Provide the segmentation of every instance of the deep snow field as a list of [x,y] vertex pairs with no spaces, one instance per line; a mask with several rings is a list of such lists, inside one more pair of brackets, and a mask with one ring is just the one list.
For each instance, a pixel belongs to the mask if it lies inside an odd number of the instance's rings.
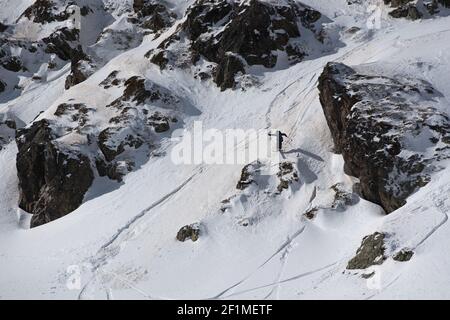
[[[187,130],[197,121],[202,121],[204,128],[280,129],[289,136],[282,157],[297,164],[300,181],[280,195],[275,195],[274,177],[268,177],[263,190],[254,187],[241,191],[236,189],[243,165],[176,165],[171,160],[170,153],[176,142],[168,136],[162,139],[160,157],[153,157],[112,187],[100,179],[96,180],[79,209],[46,225],[28,229],[29,216],[18,208],[18,184],[15,160],[17,149],[15,142],[8,143],[0,153],[0,299],[245,299],[379,299],[450,298],[450,226],[447,222],[450,205],[450,166],[434,175],[431,182],[410,197],[406,205],[388,215],[377,205],[362,199],[343,210],[332,210],[333,195],[330,187],[338,183],[350,190],[356,179],[344,174],[342,156],[333,153],[333,141],[319,101],[318,78],[327,62],[336,61],[380,73],[419,77],[431,83],[442,95],[440,102],[443,111],[450,113],[450,16],[412,21],[390,18],[383,10],[380,28],[368,29],[367,22],[372,12],[366,10],[375,0],[360,6],[347,6],[344,0],[302,0],[330,18],[329,28],[336,31],[336,50],[291,66],[257,70],[259,84],[248,88],[222,91],[212,82],[200,82],[187,71],[175,69],[162,71],[143,56],[170,34],[170,30],[157,39],[145,37],[140,45],[111,58],[87,80],[65,91],[64,82],[70,66],[48,74],[40,84],[26,86],[21,95],[0,101],[0,111],[9,113],[28,124],[42,111],[50,116],[60,102],[70,99],[81,100],[93,106],[99,106],[113,99],[111,92],[98,89],[98,84],[114,70],[120,70],[125,76],[140,75],[168,88],[197,108],[183,119]],[[376,231],[389,234],[389,251],[405,246],[415,251],[409,262],[398,262],[391,259],[365,270],[346,270],[347,263],[354,255],[363,237]],[[0,21],[14,21],[32,1],[0,0]],[[181,226],[201,222],[202,232],[198,241],[178,242],[175,237]],[[312,204],[320,208],[314,220],[306,219],[303,215]],[[172,6],[182,13],[191,1],[171,0]],[[221,200],[233,197],[232,208],[225,213],[220,212]],[[355,25],[362,29],[352,34],[345,31]],[[374,271],[375,275],[367,279],[361,276]],[[32,34],[43,32],[29,29]]]

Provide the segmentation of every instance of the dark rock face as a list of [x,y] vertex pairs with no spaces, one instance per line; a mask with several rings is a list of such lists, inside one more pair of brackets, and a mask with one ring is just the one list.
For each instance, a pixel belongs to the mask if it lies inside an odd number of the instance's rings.
[[383,263],[386,258],[384,254],[385,250],[384,243],[385,236],[383,233],[375,232],[374,234],[364,237],[362,241],[361,245],[358,249],[355,256],[348,262],[347,269],[351,270],[354,269],[365,269],[373,265],[378,265]]
[[120,138],[128,129],[119,127],[112,127],[104,130],[99,134],[98,140],[98,144],[100,149],[105,157],[106,161],[112,161],[119,155],[125,151],[125,147],[131,147],[136,149],[140,147],[143,143],[142,139],[139,135],[127,134],[125,133],[125,138]]
[[21,61],[19,57],[15,56],[6,56],[6,55],[0,58],[1,64],[5,69],[14,72],[18,72],[22,70],[23,66]]
[[6,87],[6,84],[2,81],[0,79],[0,93],[4,91]]
[[256,183],[254,179],[254,175],[258,170],[261,164],[258,162],[254,162],[256,163],[251,163],[247,165],[242,169],[240,178],[236,186],[236,189],[240,190],[244,190],[250,186],[251,184]]
[[123,84],[125,80],[123,79],[118,79],[117,76],[119,73],[119,71],[115,70],[109,74],[107,78],[104,79],[99,85],[105,89],[108,89],[112,87],[116,87]]
[[409,261],[412,257],[414,254],[414,252],[408,249],[403,249],[398,252],[398,253],[393,256],[393,258],[395,261],[404,262]]
[[423,10],[415,0],[384,0],[385,4],[390,6],[395,9],[390,12],[389,11],[389,15],[395,18],[406,18],[412,20],[416,20],[422,18],[424,15],[425,11],[432,15],[439,14],[441,7],[448,8],[450,7],[450,0],[436,0],[428,1],[423,3]]
[[67,77],[65,83],[65,88],[66,90],[73,86],[74,86],[84,81],[93,73],[94,67],[90,65],[90,61],[84,60],[73,60],[71,63],[71,71],[69,75]]
[[[70,6],[77,5],[76,1],[66,1],[62,3],[62,7],[60,3],[50,0],[35,0],[33,4],[26,9],[19,18],[20,19],[24,17],[28,18],[31,21],[42,24],[54,22],[59,22],[64,21],[70,18],[75,12]],[[82,6],[84,7],[80,7],[80,13],[83,17],[94,11],[87,6]]]
[[0,22],[0,32],[3,32],[7,30],[8,28],[8,26]]
[[[46,37],[37,40],[35,39],[19,38],[12,37],[8,30],[4,33],[0,33],[0,65],[7,70],[12,72],[21,73],[8,78],[8,86],[7,91],[21,90],[19,83],[21,77],[28,77],[35,81],[41,80],[45,75],[40,71],[43,64],[47,64],[49,70],[57,70],[65,65],[68,61],[72,61],[72,71],[65,86],[69,87],[79,82],[85,77],[91,74],[81,67],[85,65],[78,62],[82,60],[89,60],[84,52],[80,42],[80,30],[76,28],[61,27],[64,23],[54,22],[53,16],[48,16],[44,17],[47,13],[55,11],[59,15],[62,10],[67,11],[67,16],[59,16],[62,20],[69,19],[72,14],[76,11],[75,7],[68,9],[69,5],[66,9],[62,8],[52,7],[47,11],[43,9],[50,1],[36,1],[32,11],[44,20],[37,19],[42,21],[49,19],[54,25],[52,32]],[[46,4],[43,8],[39,6]]]
[[414,6],[409,6],[405,7],[401,7],[394,10],[389,13],[392,17],[397,18],[407,18],[411,20],[415,20],[419,19],[423,16],[422,15],[418,9]]
[[157,34],[169,27],[172,26],[176,19],[176,15],[168,11],[166,7],[162,4],[157,1],[153,0],[134,0],[133,4],[133,8],[140,26],[145,29],[151,30],[153,32]]
[[30,127],[18,131],[16,141],[18,146],[17,165],[20,193],[19,207],[32,214],[31,227],[35,227],[57,219],[69,213],[79,207],[85,194],[91,185],[94,177],[89,158],[81,154],[77,154],[72,150],[71,152],[60,149],[54,140],[55,136],[50,129],[48,121],[42,120],[35,123]]
[[351,206],[357,202],[357,198],[355,194],[346,190],[342,184],[338,183],[331,186],[331,189],[335,192],[334,197],[331,208],[337,210],[344,210],[347,206]]
[[282,192],[283,190],[288,189],[290,184],[294,182],[298,182],[299,180],[298,173],[296,169],[294,168],[294,164],[291,162],[281,162],[279,165],[279,172],[277,173],[277,177],[278,177],[280,181],[278,186],[277,187],[278,192]]
[[67,117],[71,122],[76,123],[76,130],[78,130],[87,124],[89,119],[88,117],[89,109],[86,105],[78,103],[71,104],[63,103],[58,106],[54,114],[56,116],[60,118],[63,117]]
[[124,84],[125,88],[122,96],[117,99],[110,104],[111,107],[121,108],[126,102],[133,102],[139,105],[145,103],[146,101],[151,102],[161,101],[169,103],[171,99],[171,94],[155,85],[154,90],[150,90],[146,88],[145,83],[145,79],[135,76],[126,80]]
[[[308,7],[292,2],[287,5],[280,5],[270,4],[256,0],[243,3],[223,0],[198,0],[188,9],[185,21],[171,37],[161,43],[158,49],[152,51],[147,54],[151,61],[163,69],[170,63],[177,66],[196,64],[202,57],[216,65],[213,75],[214,80],[222,90],[235,87],[235,78],[239,73],[244,74],[246,66],[261,65],[267,68],[273,68],[278,60],[277,50],[285,52],[291,63],[299,62],[308,54],[299,42],[301,35],[299,26],[308,30],[314,34],[319,42],[320,36],[316,29],[315,23],[322,17],[320,13]],[[172,61],[177,46],[184,38],[188,44],[187,53],[183,55],[182,61]],[[216,32],[217,28],[223,28],[223,30]]]
[[371,76],[358,73],[350,67],[337,63],[328,63],[319,80],[320,99],[325,116],[333,137],[336,151],[342,153],[345,163],[345,172],[360,179],[361,194],[365,199],[381,205],[388,214],[405,204],[406,198],[429,181],[431,173],[438,170],[437,163],[450,156],[450,118],[432,106],[438,94],[429,84],[422,81],[405,79],[399,80],[381,76]]
[[54,8],[54,3],[50,0],[36,0],[32,5],[25,10],[21,17],[26,17],[30,20],[36,23],[47,23],[55,21],[63,21],[67,19],[68,15],[65,11],[58,13]]
[[70,29],[63,27],[42,40],[47,46],[45,53],[53,53],[57,55],[61,60],[70,61],[68,60],[77,61],[87,58],[86,57],[81,46],[78,42],[79,38],[79,29]]
[[16,124],[14,120],[10,120],[6,119],[7,120],[1,120],[0,123],[0,151],[2,150],[3,146],[14,140],[16,128]]
[[114,180],[121,181],[123,176],[134,169],[136,164],[134,153],[139,149],[143,152],[150,153],[156,146],[161,133],[169,131],[178,121],[175,115],[180,102],[169,90],[135,75],[127,79],[119,78],[119,71],[112,71],[99,85],[106,89],[113,87],[118,88],[123,88],[123,94],[105,107],[110,109],[115,115],[108,120],[108,125],[97,134],[96,141],[100,152],[95,161],[99,176],[106,176]]
[[162,133],[167,131],[170,130],[170,122],[176,122],[178,121],[174,118],[170,119],[169,117],[163,115],[159,112],[155,112],[155,113],[148,117],[148,119],[147,124],[152,127],[153,127],[156,133]]
[[79,30],[63,27],[50,34],[49,36],[37,41],[32,41],[24,39],[15,39],[11,37],[0,35],[0,65],[7,70],[14,72],[22,72],[24,76],[34,77],[34,79],[38,79],[35,73],[39,71],[39,66],[28,57],[36,56],[41,58],[40,63],[47,63],[50,69],[56,69],[65,65],[68,60],[72,62],[71,74],[69,76],[66,85],[67,88],[82,81],[91,74],[91,68],[87,68],[90,60],[84,52],[80,44],[79,37]]
[[200,235],[200,225],[198,224],[190,224],[192,225],[187,225],[181,228],[178,232],[176,238],[179,241],[183,242],[190,239],[190,240],[194,242],[197,241]]

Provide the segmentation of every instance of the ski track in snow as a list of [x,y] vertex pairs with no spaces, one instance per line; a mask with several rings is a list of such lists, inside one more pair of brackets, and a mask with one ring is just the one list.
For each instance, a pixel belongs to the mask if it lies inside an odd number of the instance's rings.
[[291,245],[294,240],[301,234],[303,233],[306,227],[306,225],[304,225],[304,226],[287,239],[274,253],[261,264],[253,271],[250,273],[245,277],[231,286],[222,291],[218,294],[208,299],[218,299],[231,290],[242,284],[249,279],[258,271],[261,269],[269,262],[281,252]]
[[270,287],[281,284],[286,283],[306,277],[318,273],[338,264],[340,262],[338,261],[332,263],[313,270],[308,271],[289,278],[279,281],[273,283],[267,284],[252,288],[241,291],[228,295],[222,298],[227,298],[245,293]]
[[443,218],[440,223],[439,223],[429,231],[421,241],[417,243],[413,249],[415,249],[419,247],[444,225],[448,220],[448,213],[447,213],[450,209],[450,207],[445,205],[445,201],[442,199],[442,195],[447,194],[448,194],[450,190],[444,190],[443,188],[439,188],[438,192],[435,192],[431,194],[432,203],[433,203],[435,208],[440,212],[442,213],[443,217]]
[[[97,273],[99,273],[101,268],[107,264],[109,259],[113,258],[115,256],[120,252],[121,248],[120,248],[128,239],[127,235],[131,234],[137,227],[141,221],[148,213],[168,200],[193,180],[203,170],[203,166],[198,166],[192,175],[171,191],[145,209],[135,216],[115,233],[110,240],[103,244],[94,257],[88,259],[93,266],[92,271],[94,275],[91,280],[86,283],[79,293],[79,299],[81,299],[89,287],[97,278]],[[133,288],[135,287],[128,281],[124,281],[122,277],[118,278]],[[147,298],[152,296],[146,294]],[[145,292],[141,291],[142,295]],[[113,274],[117,277],[117,274]]]
[[[284,243],[280,247],[279,249],[268,258],[252,272],[242,279],[211,298],[206,299],[218,299],[231,297],[240,294],[269,287],[273,287],[265,298],[269,298],[275,291],[279,289],[280,284],[298,279],[326,269],[338,263],[336,262],[311,271],[306,272],[288,279],[281,280],[284,268],[287,263],[289,252],[289,247],[292,246],[293,242],[304,230],[304,226]],[[311,82],[317,78],[317,73],[323,68],[322,66],[303,75],[290,83],[277,93],[268,107],[265,115],[267,128],[272,127],[271,115],[279,100],[285,97],[288,90],[306,77],[311,76],[309,80],[304,87],[295,97],[289,108],[283,112],[285,113],[289,112],[301,106],[305,106],[299,109],[298,116],[291,127],[288,134],[290,138],[286,145],[290,145],[293,139],[293,135],[301,124],[305,115],[309,111],[309,107],[315,102],[318,97],[314,92],[319,81]],[[241,285],[251,278],[254,274],[260,270],[283,250],[284,250],[281,264],[278,272],[277,281],[273,283],[260,286],[250,289],[228,295],[225,294]],[[101,256],[95,259],[97,265],[96,270],[106,263],[105,259],[101,257],[104,255],[108,255],[107,252],[111,252],[110,248],[114,243],[117,248],[123,241],[115,244],[118,238],[133,225],[150,211],[170,198],[192,180],[200,172],[196,172],[178,187],[169,193],[136,216],[123,227],[106,243],[101,248],[99,252]],[[334,61],[344,61],[361,50],[365,50],[368,42],[373,40],[368,40],[346,52]],[[154,298],[141,290],[137,290],[131,282],[116,274],[115,277],[127,284],[131,288],[147,298]],[[423,243],[447,221],[448,217],[446,213],[440,209],[445,216],[442,222],[432,230],[429,233],[416,247]],[[378,53],[365,60],[370,61]],[[301,103],[307,100],[310,95],[312,96],[307,103]],[[421,38],[429,35],[423,35],[414,38]],[[398,278],[386,286],[386,288],[398,279]],[[440,33],[446,32],[450,30],[444,30]]]

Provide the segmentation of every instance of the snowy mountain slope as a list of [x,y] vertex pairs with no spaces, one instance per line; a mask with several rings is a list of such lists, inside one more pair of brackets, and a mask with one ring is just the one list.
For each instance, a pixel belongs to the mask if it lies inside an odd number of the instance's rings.
[[[258,177],[260,184],[244,190],[236,189],[243,165],[175,165],[169,157],[176,141],[162,135],[157,152],[163,156],[150,157],[136,170],[125,175],[122,183],[111,183],[105,178],[97,178],[77,210],[59,219],[33,229],[27,229],[28,215],[18,209],[17,174],[15,164],[17,148],[13,141],[0,151],[1,170],[0,211],[0,298],[61,298],[72,299],[101,298],[172,299],[176,298],[215,299],[392,298],[448,298],[449,267],[447,241],[450,234],[447,226],[449,171],[445,169],[432,177],[432,181],[409,198],[406,205],[386,216],[380,207],[352,194],[354,179],[344,174],[342,157],[333,153],[333,141],[319,101],[318,78],[327,62],[336,61],[355,66],[363,64],[375,74],[393,75],[424,79],[442,94],[440,106],[442,112],[449,112],[450,87],[448,83],[450,19],[443,17],[421,21],[392,20],[385,14],[381,30],[365,30],[369,4],[348,6],[345,1],[303,1],[334,21],[329,28],[337,28],[345,45],[332,54],[301,62],[286,69],[264,70],[258,74],[259,85],[240,90],[221,91],[212,81],[200,82],[187,71],[178,69],[161,71],[144,56],[175,30],[176,24],[154,41],[151,36],[144,37],[142,44],[112,58],[84,82],[64,91],[65,76],[71,67],[66,65],[42,85],[25,89],[21,95],[3,104],[0,111],[9,111],[28,125],[41,110],[40,118],[56,119],[54,113],[61,103],[71,101],[81,102],[96,110],[93,120],[99,127],[111,116],[105,106],[122,95],[122,88],[104,89],[98,85],[116,69],[124,79],[137,75],[151,81],[181,97],[199,111],[182,115],[184,128],[191,129],[197,120],[206,128],[278,128],[289,135],[282,162],[293,162],[299,178],[279,194],[276,189],[280,181],[276,174]],[[403,248],[414,250],[411,261],[398,262],[389,257],[384,263],[362,271],[346,270],[347,263],[354,255],[363,237],[376,231],[386,233],[387,256]],[[198,241],[177,242],[175,237],[181,226],[201,222],[201,233]],[[80,271],[82,285],[78,288],[66,287],[74,271]],[[172,4],[180,17],[188,5],[183,2]],[[231,197],[230,206],[223,213],[221,201]],[[354,34],[345,31],[356,25],[363,29]],[[367,280],[361,276],[372,272],[376,274]],[[352,195],[352,201],[346,201],[346,195]]]

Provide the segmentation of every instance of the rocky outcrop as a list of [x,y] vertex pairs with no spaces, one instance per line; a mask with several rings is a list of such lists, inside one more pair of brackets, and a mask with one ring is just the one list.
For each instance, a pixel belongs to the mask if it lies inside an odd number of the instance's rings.
[[[109,127],[99,133],[98,139],[98,145],[106,160],[109,162],[113,161],[118,156],[124,152],[126,147],[134,148],[136,149],[142,146],[143,142],[142,138],[138,135],[134,135],[131,133],[127,133],[128,129],[125,127]],[[121,138],[122,135],[125,138]]]
[[30,227],[35,227],[57,219],[69,213],[79,207],[83,200],[85,194],[93,182],[94,177],[89,158],[72,150],[68,151],[60,148],[55,140],[55,136],[46,120],[41,120],[24,129],[18,131],[16,141],[18,146],[17,165],[20,193],[19,208],[33,214]]
[[279,179],[279,183],[277,187],[278,192],[280,192],[280,193],[284,190],[289,188],[290,184],[294,182],[298,182],[299,180],[298,173],[296,169],[294,168],[294,164],[291,162],[284,161],[286,162],[281,162],[279,165],[279,173],[278,171],[277,176]]
[[252,184],[257,182],[255,182],[255,178],[254,176],[258,173],[261,166],[260,162],[256,161],[247,165],[242,169],[240,178],[236,186],[236,189],[240,190],[244,190],[250,186]]
[[190,240],[194,242],[198,240],[200,235],[200,224],[196,223],[194,224],[184,226],[179,230],[177,234],[176,239],[181,242],[185,242],[186,240]]
[[56,21],[64,21],[70,16],[70,12],[67,12],[67,10],[58,11],[55,7],[55,4],[50,0],[35,0],[33,4],[26,9],[20,17],[25,17],[32,21],[36,23],[48,23]]
[[337,183],[330,187],[334,192],[334,197],[333,201],[331,205],[331,209],[340,210],[345,210],[345,208],[354,204],[357,202],[357,196],[352,192],[347,191],[342,183]]
[[419,2],[416,0],[384,0],[384,4],[392,6],[393,10],[389,12],[389,15],[395,18],[406,18],[412,20],[416,20],[422,18],[426,13],[432,15],[438,14],[441,10],[441,8],[450,8],[450,0],[434,0],[423,2]]
[[177,17],[174,13],[170,12],[161,2],[154,0],[133,0],[133,9],[136,15],[135,19],[131,18],[132,21],[135,20],[134,22],[139,24],[143,29],[149,30],[156,34],[160,34],[164,30],[172,26],[175,21]]
[[414,254],[414,252],[408,249],[404,248],[405,249],[402,249],[393,256],[394,261],[403,262],[409,261],[413,256]]
[[439,95],[430,85],[420,80],[406,79],[396,79],[383,76],[376,76],[359,73],[350,67],[337,63],[328,63],[319,80],[320,99],[325,116],[333,137],[336,152],[342,153],[345,163],[345,172],[360,179],[361,195],[366,199],[381,205],[388,214],[405,204],[406,198],[429,181],[431,173],[438,171],[438,162],[450,156],[450,118],[440,110],[436,100]]
[[158,134],[167,130],[176,122],[176,110],[180,104],[179,99],[173,96],[170,91],[140,77],[132,77],[126,80],[119,77],[118,71],[112,73],[99,84],[105,89],[114,86],[116,90],[122,88],[123,94],[107,106],[101,106],[112,118],[101,118],[93,116],[97,110],[84,103],[69,101],[60,104],[55,107],[53,114],[47,114],[46,118],[38,120],[29,127],[19,130],[16,139],[19,150],[17,157],[17,167],[19,179],[20,199],[19,207],[33,214],[31,225],[33,227],[52,221],[71,212],[80,206],[95,177],[107,177],[113,180],[121,181],[124,176],[142,163],[158,145]]
[[[9,71],[16,72],[22,71],[24,67],[20,58],[20,57],[12,55],[9,51],[9,46],[8,42],[2,39],[0,39],[0,65],[5,69]],[[2,91],[6,88],[3,84],[3,90],[0,90],[1,91]]]
[[3,146],[14,140],[16,128],[16,123],[14,120],[8,119],[1,119],[3,117],[0,117],[0,152],[2,150]]
[[[269,3],[256,0],[247,1],[207,0],[198,0],[187,10],[185,22],[166,40],[155,50],[150,51],[146,56],[163,70],[166,66],[187,67],[200,63],[202,57],[216,66],[212,70],[212,77],[216,83],[222,90],[235,87],[236,77],[240,74],[245,74],[248,66],[261,65],[267,68],[273,68],[277,64],[279,51],[285,52],[290,62],[295,63],[301,61],[309,54],[307,45],[302,44],[301,39],[303,33],[311,33],[318,43],[323,40],[320,26],[318,22],[322,17],[320,13],[308,7],[292,1],[287,1],[277,4]],[[205,70],[200,71],[204,74]]]
[[94,73],[95,67],[91,65],[90,61],[86,60],[78,60],[76,57],[75,60],[71,61],[71,71],[70,73],[67,77],[65,83],[65,88],[66,90],[73,86],[85,81],[88,77]]
[[70,87],[84,79],[92,73],[89,63],[81,63],[89,58],[83,52],[79,39],[79,30],[63,27],[58,29],[45,38],[38,40],[17,39],[6,35],[0,35],[0,66],[9,71],[19,73],[16,75],[8,75],[9,91],[22,89],[17,85],[22,77],[28,77],[34,81],[38,81],[45,77],[47,71],[56,70],[63,67],[68,61],[72,61],[71,73],[66,82],[66,87]]
[[86,58],[86,57],[80,44],[79,43],[79,29],[71,29],[64,27],[59,29],[47,37],[41,40],[48,46],[45,50],[46,53],[55,54],[62,60],[67,61],[71,60],[74,61],[78,61]]
[[365,269],[371,266],[375,265],[379,265],[383,263],[386,258],[385,255],[385,247],[384,242],[385,236],[383,233],[375,232],[374,234],[364,237],[362,241],[361,245],[358,249],[355,256],[349,261],[346,268],[350,270],[355,269]]

